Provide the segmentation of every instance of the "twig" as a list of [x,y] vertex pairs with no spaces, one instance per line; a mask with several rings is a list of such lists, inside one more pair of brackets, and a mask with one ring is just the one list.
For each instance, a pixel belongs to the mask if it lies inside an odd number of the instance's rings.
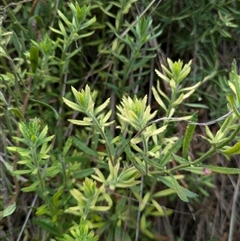
[[[152,124],[160,122],[166,120],[170,120],[175,122],[179,122],[184,121],[194,125],[201,126],[208,126],[216,123],[227,118],[229,116],[234,113],[233,109],[232,111],[230,111],[224,115],[214,120],[207,122],[194,122],[187,120],[183,117],[165,117],[159,118],[150,122],[141,130],[137,133],[131,138],[130,138],[127,142],[123,147],[119,154],[116,154],[115,159],[116,160],[120,157],[125,148],[128,146],[132,139],[133,139],[139,136],[146,128]],[[235,108],[238,110],[240,110],[240,107]]]
[[4,7],[3,6],[4,11],[11,6],[16,6],[20,4],[28,2],[32,2],[32,0],[25,0],[18,2],[14,2],[10,3]]
[[16,241],[20,241],[23,233],[27,224],[28,221],[32,212],[32,210],[34,206],[38,196],[39,195],[35,194],[34,198],[31,204],[31,207],[28,212],[25,219],[20,232]]
[[233,239],[234,227],[236,215],[237,211],[236,212],[236,207],[239,194],[240,180],[240,176],[239,174],[237,184],[234,188],[234,192],[233,199],[231,215],[229,229],[228,241],[232,241]]
[[32,0],[25,0],[18,2],[14,2],[10,3],[4,7],[2,7],[4,15],[3,13],[3,17],[0,18],[5,19],[6,15],[6,11],[8,7],[9,8],[11,6],[16,6],[20,4],[28,2],[32,2]]
[[[177,117],[173,117],[167,118],[169,117],[163,117],[150,122],[149,123],[144,129],[148,126],[152,124],[157,123],[161,121],[167,120],[171,120],[176,122],[185,121],[189,123],[190,124],[196,125],[199,126],[208,126],[216,123],[227,118],[229,116],[235,112],[233,110],[224,115],[214,120],[207,122],[201,122],[203,123],[198,122],[194,122],[186,120],[186,118]],[[236,108],[239,109],[240,109],[240,107]]]
[[[139,206],[137,216],[136,226],[135,241],[138,241],[139,236],[140,224],[141,212],[140,210],[141,202],[139,202]],[[139,194],[141,199],[142,199],[143,195],[144,181],[144,177],[146,176],[142,175],[141,177],[140,192]]]
[[[157,0],[152,0],[152,2],[148,5],[144,11],[143,10],[139,16],[139,19],[142,18],[149,9],[155,2]],[[121,38],[122,36],[122,38],[129,32],[130,28],[128,28],[124,30],[120,35]],[[118,38],[116,37],[111,43],[104,48],[102,52],[106,51]],[[130,26],[133,27],[135,26],[138,20],[136,18],[136,20],[132,22]],[[160,2],[158,2],[158,4],[162,1],[160,0]],[[100,53],[99,57],[101,55]]]

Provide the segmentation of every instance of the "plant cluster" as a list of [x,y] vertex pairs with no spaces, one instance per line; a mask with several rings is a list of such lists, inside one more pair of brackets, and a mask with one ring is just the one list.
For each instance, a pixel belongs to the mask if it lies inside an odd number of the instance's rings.
[[[239,17],[239,5],[230,1],[213,2],[199,1],[164,1],[155,6],[147,1],[139,5],[138,1],[87,1],[64,3],[64,1],[34,1],[33,6],[26,0],[17,5],[3,1],[0,22],[0,63],[1,153],[0,157],[2,190],[1,195],[1,219],[8,228],[8,232],[0,232],[0,237],[7,240],[33,239],[70,241],[77,240],[93,241],[102,240],[158,240],[171,239],[188,240],[187,234],[177,235],[171,226],[158,227],[160,223],[168,223],[177,211],[175,206],[168,208],[164,207],[177,202],[188,203],[189,207],[208,197],[210,191],[214,186],[214,173],[225,174],[240,174],[240,168],[220,166],[210,160],[217,155],[229,160],[239,152],[239,119],[240,91],[237,64],[233,61],[228,82],[224,74],[228,71],[218,71],[218,67],[227,67],[219,64],[221,57],[216,46],[223,46],[238,38],[236,29]],[[215,109],[216,105],[212,98],[218,98],[223,112],[213,112],[214,121],[199,123],[196,108]],[[32,199],[26,205],[30,207],[28,211],[21,210],[20,200],[22,196]],[[195,139],[200,139],[206,150],[194,153]],[[13,227],[11,218],[16,216],[26,219],[24,224],[16,224],[17,230]],[[219,86],[223,89],[214,97],[207,97],[212,90],[219,90]],[[231,220],[230,231],[232,235],[235,220]],[[38,227],[37,233],[31,233],[31,226]],[[198,101],[203,97],[208,100],[207,104]],[[204,131],[199,134],[199,126],[204,126]],[[210,128],[213,123],[218,130]],[[185,60],[172,61],[177,58]]]

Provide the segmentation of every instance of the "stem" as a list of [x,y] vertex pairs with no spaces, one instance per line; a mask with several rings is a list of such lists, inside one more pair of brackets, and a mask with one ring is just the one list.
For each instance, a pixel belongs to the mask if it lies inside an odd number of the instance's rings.
[[[138,241],[139,235],[140,224],[141,212],[140,210],[141,202],[139,202],[139,206],[137,216],[136,226],[136,230],[135,241]],[[149,156],[147,155],[148,153],[148,148],[147,141],[143,134],[142,133],[143,144],[144,156]],[[140,193],[139,192],[140,200],[142,200],[143,194],[144,183],[145,175],[142,175],[141,178]],[[145,162],[146,166],[146,174],[148,169],[148,164],[146,163]]]
[[[209,151],[202,155],[201,157],[194,161],[188,164],[182,164],[167,170],[167,172],[173,172],[181,169],[187,167],[198,164],[202,162],[217,151],[219,149],[220,149],[225,146],[229,144],[235,137],[239,132],[240,130],[240,125],[239,125],[227,140],[218,145],[216,148],[212,147],[211,147]],[[160,175],[166,173],[166,171],[160,171],[158,172],[154,172],[151,174],[156,174]]]
[[[15,24],[18,28],[18,30],[22,30],[24,32],[22,33],[26,33],[29,31],[23,27],[15,16],[15,15],[11,10],[10,6],[14,4],[15,3],[11,3],[7,5],[7,2],[4,0],[3,0],[4,6],[5,4],[5,9],[6,9],[8,14],[11,19],[11,22]],[[20,4],[20,3],[21,2],[17,3]],[[27,0],[26,2],[28,2]]]
[[232,205],[232,209],[230,221],[229,230],[229,236],[228,241],[232,241],[233,239],[234,230],[235,226],[235,221],[236,217],[235,216],[237,212],[237,207],[236,207],[237,205],[239,193],[240,179],[240,175],[238,175],[238,179],[237,184],[234,189],[234,193]]
[[38,171],[37,172],[37,177],[39,182],[40,192],[44,201],[48,207],[52,212],[55,212],[55,208],[48,195],[46,195],[46,189],[45,182],[41,173],[40,168],[41,168],[39,164],[41,160],[38,159],[37,149],[34,147],[30,147],[31,154],[33,159],[34,166],[37,167]]
[[[176,91],[178,87],[177,85],[175,90],[174,88],[171,96],[171,100],[170,100],[168,109],[166,115],[167,118],[171,118],[170,113],[170,112],[172,109],[173,108],[172,103],[174,103],[176,99],[177,93],[177,91]],[[160,143],[162,143],[163,138],[165,135],[165,131],[166,133],[167,127],[160,135],[160,139],[159,137]],[[163,126],[166,125],[168,125],[169,124],[169,120],[167,119],[165,120],[163,120]]]
[[[136,228],[135,241],[138,241],[139,235],[140,223],[141,213],[140,209],[141,201],[139,202],[139,206],[137,215]],[[144,181],[144,177],[146,176],[142,175],[141,178],[140,193],[140,199],[142,199],[143,193]]]
[[43,180],[42,176],[40,172],[40,168],[38,159],[36,151],[36,148],[32,147],[34,148],[30,147],[32,148],[30,149],[33,160],[33,162],[35,166],[35,168],[36,166],[38,170],[37,172],[38,182],[39,180],[40,191],[43,195],[45,197],[44,193],[45,191],[45,182]]
[[102,127],[95,116],[94,117],[93,113],[85,113],[91,118],[92,118],[93,121],[95,125],[99,131],[103,139],[104,139],[106,143],[105,144],[108,155],[113,166],[115,166],[116,163],[115,163],[111,152],[110,145],[109,141],[105,133],[102,128]]

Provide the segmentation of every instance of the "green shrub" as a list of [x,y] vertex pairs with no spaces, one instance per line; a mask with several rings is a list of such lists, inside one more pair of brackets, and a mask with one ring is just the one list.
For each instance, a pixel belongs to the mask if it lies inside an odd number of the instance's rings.
[[[34,206],[38,196],[40,201],[29,224],[40,229],[33,236],[37,239],[44,239],[69,240],[142,240],[159,239],[159,230],[154,224],[176,212],[173,200],[180,200],[193,204],[210,195],[206,187],[214,187],[212,173],[234,174],[239,173],[239,169],[216,166],[207,161],[217,153],[229,158],[238,153],[239,88],[236,62],[232,66],[229,83],[225,74],[233,58],[228,52],[224,62],[218,47],[234,46],[233,40],[238,40],[239,4],[231,1],[208,2],[204,1],[161,1],[158,6],[146,1],[140,4],[136,1],[87,1],[66,4],[62,1],[34,1],[36,8],[25,0],[17,4],[3,2],[5,6],[1,8],[0,37],[0,73],[1,143],[1,175],[4,189],[0,204],[3,218],[8,219],[8,235],[10,240],[21,240],[23,229],[27,240],[29,227],[25,226],[32,212],[21,214],[19,183],[23,192],[34,193],[32,203],[23,204]],[[206,151],[201,153],[191,153],[200,124],[206,128],[202,138]],[[215,121],[197,123],[198,117],[196,112],[198,108],[208,108]],[[27,216],[24,224],[11,225],[11,219],[17,212],[17,217]],[[160,235],[174,237],[174,230],[166,229]],[[173,209],[164,208],[162,201],[171,202]],[[209,128],[210,124],[220,125],[216,133]],[[185,63],[169,59],[184,59]],[[206,99],[208,103],[200,102],[201,98]],[[7,150],[17,154],[10,156]],[[155,74],[161,79],[156,82]],[[219,117],[229,111],[227,115]]]
[[[151,113],[151,109],[147,102],[147,95],[142,99],[123,96],[121,104],[117,106],[117,120],[109,121],[112,111],[108,110],[110,99],[98,106],[95,103],[98,94],[87,86],[84,90],[78,91],[72,87],[75,102],[63,98],[64,103],[74,110],[82,113],[86,116],[82,120],[70,119],[70,122],[85,129],[88,134],[91,145],[87,145],[78,137],[69,138],[63,150],[62,160],[55,160],[48,155],[52,147],[47,144],[54,136],[47,136],[47,126],[44,127],[39,119],[33,119],[27,124],[21,122],[19,128],[22,138],[14,138],[19,142],[23,143],[26,147],[8,147],[8,150],[16,152],[20,155],[18,164],[23,165],[23,169],[14,171],[12,175],[28,175],[32,183],[31,185],[22,189],[21,191],[37,193],[43,201],[43,205],[38,208],[36,214],[42,217],[36,223],[60,240],[73,240],[64,230],[69,230],[74,238],[85,237],[85,240],[97,240],[97,236],[93,239],[93,233],[88,234],[88,228],[96,229],[98,234],[107,240],[118,239],[131,240],[135,234],[137,240],[140,232],[152,240],[158,234],[149,224],[148,220],[152,217],[159,217],[172,214],[158,203],[158,198],[175,194],[184,202],[189,202],[190,198],[195,198],[197,194],[183,187],[179,182],[185,178],[185,172],[196,173],[201,176],[209,175],[213,172],[228,174],[236,174],[240,173],[239,169],[215,166],[206,164],[206,160],[218,151],[227,156],[239,153],[239,141],[233,146],[229,146],[239,132],[240,128],[237,124],[239,113],[237,108],[240,96],[239,77],[236,72],[236,63],[234,63],[229,82],[233,94],[228,96],[229,105],[233,110],[223,117],[224,121],[215,136],[207,126],[212,123],[204,123],[206,134],[203,138],[208,141],[211,147],[206,153],[195,160],[192,159],[188,153],[196,125],[202,125],[196,122],[196,113],[191,116],[173,117],[175,111],[181,103],[193,93],[199,85],[199,83],[192,87],[180,88],[181,84],[190,72],[190,63],[183,65],[182,61],[174,62],[168,59],[169,69],[162,65],[167,75],[166,77],[157,70],[158,75],[169,84],[171,91],[171,98],[167,97],[159,88],[153,88],[153,93],[158,103],[166,113],[165,117],[156,120],[157,110]],[[171,121],[187,121],[188,125],[183,137],[174,132],[169,136],[168,129],[172,128]],[[73,155],[69,153],[74,145],[79,149],[79,162],[68,160]],[[119,131],[119,135],[112,135],[109,127],[116,122]],[[95,163],[93,168],[83,168],[83,161]],[[57,178],[64,181],[51,188],[51,181]],[[137,206],[126,199],[130,196],[134,196],[139,203]],[[98,151],[92,148],[100,143],[104,146],[104,150]],[[157,186],[162,184],[166,185],[164,190],[157,191]],[[129,222],[128,231],[124,230],[124,222]],[[60,222],[70,218],[74,223]],[[75,224],[87,221],[78,228]],[[117,195],[124,197],[122,201],[118,201]],[[172,167],[171,162],[176,162],[176,166]],[[76,178],[81,171],[81,178]],[[117,216],[114,210],[122,210],[118,212]],[[82,230],[86,230],[84,235]]]

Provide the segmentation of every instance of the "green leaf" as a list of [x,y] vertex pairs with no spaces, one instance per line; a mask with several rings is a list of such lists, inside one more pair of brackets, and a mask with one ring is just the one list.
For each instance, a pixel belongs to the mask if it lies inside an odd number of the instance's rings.
[[65,187],[61,186],[57,189],[59,190],[56,192],[52,198],[53,203],[54,207],[58,208],[60,203],[61,198],[63,194],[63,190],[64,188]]
[[151,193],[149,192],[148,191],[140,202],[140,205],[139,210],[142,212],[148,203],[149,200],[151,196]]
[[42,130],[38,137],[39,142],[42,144],[42,143],[46,143],[49,138],[50,137],[47,137],[48,130],[48,126],[45,126]]
[[66,39],[68,38],[68,34],[67,34],[64,26],[61,20],[59,20],[58,23],[60,29],[63,35]]
[[234,112],[238,117],[239,118],[240,118],[240,114],[236,106],[234,98],[232,94],[228,94],[227,97],[229,103]]
[[50,27],[49,27],[51,31],[52,31],[61,35],[63,35],[63,34],[60,30]]
[[214,137],[211,131],[207,125],[206,124],[205,129],[206,135],[211,139],[209,140],[214,140]]
[[63,97],[62,100],[63,98],[64,103],[74,110],[85,113],[85,110],[82,108],[77,104],[71,101],[70,101]]
[[90,148],[84,143],[82,142],[78,139],[74,137],[73,136],[73,141],[76,147],[83,151],[84,153],[94,157],[97,158],[98,158],[98,156],[97,152],[96,152]]
[[17,108],[11,108],[11,107],[7,109],[11,112],[17,117],[22,120],[24,120],[24,118],[21,111]]
[[234,119],[234,115],[231,115],[227,117],[221,126],[219,130],[218,130],[216,135],[218,135],[219,132],[226,133],[231,127],[231,126],[235,120],[236,116]]
[[240,142],[237,143],[233,146],[221,152],[228,155],[232,155],[239,154],[240,152]]
[[30,51],[30,57],[31,69],[33,73],[35,73],[37,69],[39,60],[39,51],[37,47],[35,46],[31,46]]
[[36,180],[33,184],[28,187],[27,187],[20,189],[24,192],[32,192],[38,190],[38,186],[39,182],[37,181]]
[[156,170],[161,171],[163,170],[163,167],[159,164],[159,160],[157,159],[151,159],[146,156],[145,156],[141,154],[140,154],[142,159],[149,165],[152,167],[154,167]]
[[61,18],[66,24],[66,26],[67,24],[70,29],[72,27],[72,23],[70,22],[69,21],[65,16],[60,10],[58,10],[58,14]]
[[182,201],[187,202],[189,201],[188,198],[193,198],[197,196],[198,195],[185,188],[181,187],[175,178],[174,176],[170,176],[166,177],[161,176],[157,178],[157,179],[162,182],[167,186],[175,191]]
[[[235,103],[237,102],[238,105],[240,102],[240,92],[239,77],[237,73],[237,63],[235,59],[234,59],[232,63],[232,67],[231,80],[229,81],[233,82],[235,87],[236,93],[235,93],[237,100]],[[239,114],[237,110],[238,115],[237,113],[238,118],[239,116]]]
[[204,165],[202,166],[214,172],[224,174],[240,174],[240,169],[236,168],[221,167],[217,166],[208,165]]
[[[9,105],[4,96],[2,92],[0,90],[0,100],[2,100],[7,107]],[[3,78],[2,75],[1,78]]]
[[181,104],[184,98],[184,94],[180,94],[180,95],[177,100],[175,100],[172,104],[173,107],[177,106]]
[[45,169],[46,178],[47,177],[55,177],[60,171],[60,167],[59,169],[58,163],[54,163],[54,164]]
[[110,98],[108,98],[104,103],[97,107],[96,107],[95,111],[95,115],[97,115],[98,114],[106,108],[110,102]]
[[112,112],[112,110],[109,110],[107,114],[103,114],[103,117],[101,117],[100,122],[100,123],[103,127],[104,124],[104,126],[108,126],[116,121],[114,121],[114,120],[108,123],[107,122],[111,116]]
[[76,125],[85,126],[92,126],[93,124],[91,119],[86,117],[85,116],[82,122],[82,120],[68,119],[68,121]]
[[32,170],[15,170],[17,171],[13,171],[12,173],[14,176],[17,175],[21,175],[28,174],[32,172]]
[[165,197],[176,193],[175,192],[173,189],[169,188],[170,189],[167,189],[154,193],[152,197]]
[[187,167],[185,168],[181,169],[192,173],[194,173],[200,175],[205,175],[203,168],[204,169],[203,167]]
[[81,49],[80,47],[76,49],[70,53],[66,53],[66,60],[70,59],[82,50]]
[[106,181],[104,176],[100,170],[96,168],[94,168],[94,173],[95,171],[96,175],[91,175],[92,178],[102,183],[105,183]]
[[16,203],[15,202],[10,205],[5,209],[3,211],[2,217],[6,217],[12,214],[16,209]]
[[[196,127],[197,126],[189,123],[185,132],[183,143],[182,152],[182,156],[183,158],[187,158],[188,154],[188,149],[193,137],[194,132]],[[196,122],[197,120],[198,113],[194,113],[190,121],[192,122]]]
[[56,121],[57,120],[59,119],[59,115],[57,111],[50,105],[44,102],[38,100],[32,99],[30,100],[34,102],[35,102],[44,106],[48,108],[53,111]]
[[85,38],[92,35],[92,33],[93,35],[95,31],[90,31],[84,34],[78,35],[75,40],[82,39],[80,38]]
[[157,92],[158,91],[154,88],[156,87],[152,87],[152,91],[155,99],[160,106],[167,112],[167,110],[166,106],[162,100],[161,99],[161,98]]
[[172,153],[176,153],[181,147],[183,142],[183,137],[181,137],[176,143],[172,145],[171,150],[171,152],[169,149],[168,153],[166,153],[162,159],[161,159],[159,164],[162,166],[164,166],[170,161]]
[[135,167],[131,167],[126,169],[125,169],[120,173],[119,178],[118,176],[119,181],[127,181],[131,179],[131,178],[135,178],[136,176],[137,169]]
[[71,147],[72,145],[72,139],[73,138],[69,137],[66,142],[64,146],[63,153],[64,158]]
[[54,224],[51,219],[46,219],[46,218],[44,219],[33,219],[36,224],[41,228],[44,230],[45,230],[50,234],[55,235],[53,236],[59,237],[60,233],[61,235],[61,230],[58,229]]
[[47,214],[49,212],[48,207],[47,205],[41,205],[41,206],[37,208],[37,210],[35,214],[38,216],[41,216]]
[[74,178],[81,179],[82,179],[89,176],[95,172],[93,168],[88,168],[86,169],[74,171],[74,175],[73,173]]
[[189,164],[189,161],[185,158],[183,158],[173,153],[171,153],[174,160],[181,164]]
[[170,176],[171,181],[173,185],[173,189],[175,190],[177,194],[180,198],[182,201],[187,202],[189,201],[186,195],[183,191],[182,188],[177,181],[173,176]]
[[153,204],[157,210],[158,212],[158,216],[165,216],[165,213],[163,209],[159,204],[158,202],[153,199],[151,200]]

